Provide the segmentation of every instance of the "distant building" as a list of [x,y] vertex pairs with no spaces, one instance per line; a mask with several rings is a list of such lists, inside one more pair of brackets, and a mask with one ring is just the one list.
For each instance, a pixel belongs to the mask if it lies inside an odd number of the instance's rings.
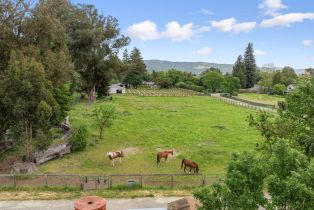
[[312,68],[308,68],[310,69],[305,69],[304,75],[309,76],[314,76],[314,69]]
[[142,84],[142,86],[150,87],[151,88],[156,88],[159,86],[157,85],[153,82],[148,82],[144,81]]
[[280,68],[276,67],[274,64],[270,63],[266,64],[265,64],[260,68],[259,68],[261,72],[270,72],[268,73],[274,72],[278,70],[280,70]]
[[124,94],[126,93],[126,89],[124,84],[120,83],[115,83],[117,84],[113,84],[109,86],[109,94]]
[[287,94],[294,91],[296,88],[293,84],[289,84],[291,85],[288,85],[284,93],[285,94]]

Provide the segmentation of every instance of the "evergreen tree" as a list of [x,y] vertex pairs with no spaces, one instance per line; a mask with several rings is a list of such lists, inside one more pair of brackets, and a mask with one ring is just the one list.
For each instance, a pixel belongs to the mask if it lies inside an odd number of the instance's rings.
[[128,55],[128,51],[126,48],[123,53],[122,61],[124,64],[128,64],[130,62],[129,53]]
[[4,80],[0,82],[1,87],[3,90],[1,94],[2,105],[6,111],[5,113],[9,116],[12,122],[11,127],[15,131],[15,135],[20,138],[23,145],[26,150],[25,154],[28,160],[32,160],[34,139],[33,138],[39,130],[46,132],[60,115],[60,107],[59,105],[53,96],[53,92],[51,84],[45,77],[43,66],[32,57],[25,57],[22,52],[15,52],[13,51],[10,56],[8,68],[4,73]]
[[253,87],[256,82],[256,73],[257,69],[256,64],[253,47],[253,43],[249,43],[245,51],[244,60],[244,64],[246,80],[246,88],[250,88]]
[[77,7],[77,21],[69,27],[71,40],[70,50],[76,69],[80,73],[83,83],[82,90],[87,92],[89,97],[89,102],[93,102],[97,91],[98,95],[100,91],[102,96],[103,95],[108,85],[110,80],[115,76],[116,70],[120,68],[121,64],[117,58],[117,54],[121,48],[125,47],[129,43],[130,39],[120,34],[119,24],[117,19],[111,16],[105,17],[99,13],[95,7],[91,5],[81,5]]
[[131,53],[129,57],[129,71],[126,76],[124,80],[124,82],[131,86],[136,88],[140,85],[141,85],[145,75],[146,71],[146,66],[141,55],[140,49],[134,48]]
[[142,76],[143,78],[145,71],[146,73],[146,66],[141,55],[141,53],[139,49],[135,47],[132,51],[130,56],[130,60],[132,64],[132,70],[135,71],[139,72]]
[[235,63],[233,67],[232,74],[233,77],[235,77],[239,78],[240,82],[242,88],[246,88],[246,82],[245,67],[243,61],[243,59],[241,55],[239,55],[236,62]]

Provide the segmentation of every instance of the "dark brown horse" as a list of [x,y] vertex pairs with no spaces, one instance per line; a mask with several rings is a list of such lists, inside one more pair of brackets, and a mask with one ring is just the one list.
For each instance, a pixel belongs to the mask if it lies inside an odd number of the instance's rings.
[[167,151],[159,152],[157,154],[157,164],[159,164],[162,157],[163,158],[164,158],[167,163],[167,159],[169,154],[173,155],[173,150],[165,150]]
[[188,166],[190,168],[189,172],[191,172],[192,168],[194,173],[198,173],[199,170],[198,165],[198,164],[191,160],[187,160],[183,158],[181,166],[181,170],[182,169],[184,164],[184,172],[187,172],[185,171]]

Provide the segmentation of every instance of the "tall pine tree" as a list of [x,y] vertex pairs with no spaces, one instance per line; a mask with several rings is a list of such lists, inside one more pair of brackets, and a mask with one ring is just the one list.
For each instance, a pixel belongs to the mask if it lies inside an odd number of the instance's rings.
[[253,87],[256,82],[256,73],[257,69],[256,64],[253,47],[253,43],[249,43],[245,51],[244,59],[244,63],[246,80],[246,88],[250,88]]
[[235,63],[233,67],[232,74],[233,77],[235,77],[239,78],[240,82],[242,88],[246,88],[246,79],[245,68],[242,56],[240,55],[239,55],[236,62]]
[[136,88],[140,85],[142,84],[143,79],[146,72],[146,66],[141,55],[140,49],[134,48],[131,53],[129,57],[130,69],[124,80],[124,82],[133,87]]

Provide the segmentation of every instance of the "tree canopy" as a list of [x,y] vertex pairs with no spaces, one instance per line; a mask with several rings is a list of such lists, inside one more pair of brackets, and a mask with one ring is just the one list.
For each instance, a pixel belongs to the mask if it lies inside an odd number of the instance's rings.
[[[106,95],[109,82],[114,78],[122,78],[124,71],[122,63],[118,56],[119,51],[130,43],[130,39],[120,33],[119,23],[117,19],[111,16],[104,16],[92,5],[77,5],[67,0],[52,0],[38,1],[34,4],[27,0],[19,0],[13,1],[5,0],[0,2],[0,81],[1,85],[0,94],[0,141],[8,130],[15,135],[15,143],[22,142],[27,150],[25,153],[30,161],[33,151],[33,145],[37,135],[46,135],[51,127],[57,125],[63,120],[70,108],[72,98],[71,94],[75,91],[88,93],[91,103],[97,93],[100,96]],[[136,58],[135,54],[132,59]]]

